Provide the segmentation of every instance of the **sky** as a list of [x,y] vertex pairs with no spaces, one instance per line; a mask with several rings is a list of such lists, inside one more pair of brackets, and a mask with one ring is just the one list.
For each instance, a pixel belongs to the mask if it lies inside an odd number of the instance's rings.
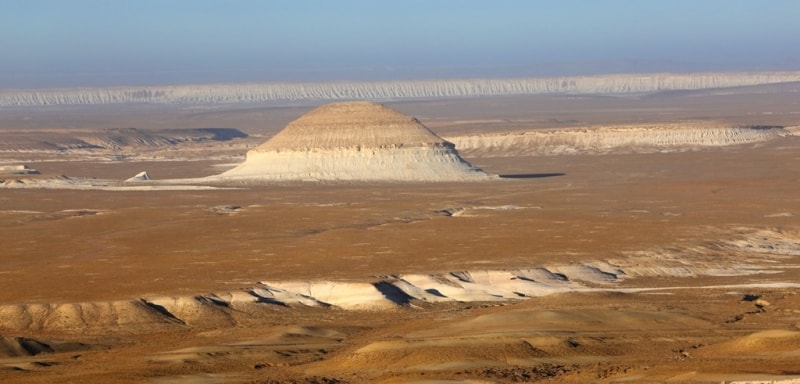
[[338,0],[0,0],[0,89],[90,86],[151,85],[224,82],[318,81],[585,75],[609,73],[786,70],[800,70],[800,0],[558,0],[420,0],[368,1]]

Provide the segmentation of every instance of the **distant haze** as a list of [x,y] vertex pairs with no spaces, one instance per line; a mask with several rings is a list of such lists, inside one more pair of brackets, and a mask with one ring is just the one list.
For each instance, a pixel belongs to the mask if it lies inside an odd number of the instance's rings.
[[0,89],[89,86],[162,85],[193,83],[410,79],[584,75],[605,73],[800,70],[799,1],[612,1],[393,1],[253,1],[149,0],[127,1],[87,0],[0,0]]

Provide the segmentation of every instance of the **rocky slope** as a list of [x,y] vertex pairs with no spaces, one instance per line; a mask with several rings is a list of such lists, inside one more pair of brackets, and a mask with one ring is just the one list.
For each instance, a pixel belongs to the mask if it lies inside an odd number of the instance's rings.
[[111,128],[100,132],[76,130],[71,131],[67,130],[54,131],[44,130],[5,130],[0,145],[0,153],[27,152],[60,152],[80,150],[110,150],[140,148],[156,148],[169,147],[183,143],[223,141],[227,141],[238,138],[247,138],[247,134],[236,129],[230,128],[169,129],[159,130],[146,130],[134,128]]

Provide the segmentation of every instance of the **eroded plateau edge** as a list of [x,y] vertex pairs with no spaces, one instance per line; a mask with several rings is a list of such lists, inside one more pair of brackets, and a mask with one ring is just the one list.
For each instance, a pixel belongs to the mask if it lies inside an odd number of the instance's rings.
[[[430,273],[415,273],[378,276],[368,281],[291,281],[262,281],[238,290],[190,295],[145,295],[136,299],[96,302],[64,303],[16,303],[0,305],[0,328],[4,333],[49,330],[71,332],[103,332],[144,333],[175,328],[223,324],[233,325],[268,308],[315,308],[352,311],[385,311],[403,308],[422,310],[450,302],[514,302],[557,293],[610,291],[617,292],[651,292],[706,288],[729,289],[770,288],[800,288],[800,283],[780,280],[780,274],[786,270],[800,267],[800,233],[777,230],[738,228],[730,238],[690,246],[625,253],[615,258],[570,264],[557,264],[502,270],[470,270]],[[697,285],[648,287],[639,285],[636,279],[652,277],[685,278],[699,276],[738,277],[742,283],[710,286]],[[759,283],[746,280],[748,275],[760,275]]]

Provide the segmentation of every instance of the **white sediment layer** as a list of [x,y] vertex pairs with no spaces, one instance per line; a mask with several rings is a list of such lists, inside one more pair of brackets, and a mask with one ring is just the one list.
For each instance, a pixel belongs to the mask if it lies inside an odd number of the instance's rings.
[[257,180],[277,181],[308,180],[367,181],[389,180],[406,181],[463,181],[486,180],[491,176],[471,166],[459,157],[452,147],[439,145],[430,147],[390,148],[373,149],[365,148],[339,149],[312,151],[291,151],[249,152],[245,162],[222,174],[207,179],[214,180]]
[[578,94],[603,94],[642,93],[669,90],[686,90],[743,86],[800,81],[800,72],[758,72],[754,73],[705,73],[681,74],[663,73],[534,78],[472,79],[396,81],[318,82],[310,83],[257,83],[160,86],[15,90],[0,91],[0,107],[19,106],[76,105],[133,104],[210,104],[255,103],[306,100],[351,100],[360,99],[378,100],[419,98],[515,95],[559,93]]
[[262,283],[270,290],[293,294],[295,298],[303,298],[304,302],[288,296],[293,302],[309,305],[309,299],[314,298],[310,306],[330,305],[350,310],[367,309],[377,309],[393,307],[394,303],[386,298],[373,284],[360,282],[305,281],[285,281],[272,283]]
[[704,147],[719,147],[742,144],[764,142],[793,134],[780,126],[756,127],[720,126],[707,126],[709,123],[679,123],[679,124],[604,126],[598,127],[533,130],[448,137],[448,141],[454,143],[459,150],[472,156],[491,157],[546,155],[590,153],[603,153],[621,150],[633,152],[673,151]]

